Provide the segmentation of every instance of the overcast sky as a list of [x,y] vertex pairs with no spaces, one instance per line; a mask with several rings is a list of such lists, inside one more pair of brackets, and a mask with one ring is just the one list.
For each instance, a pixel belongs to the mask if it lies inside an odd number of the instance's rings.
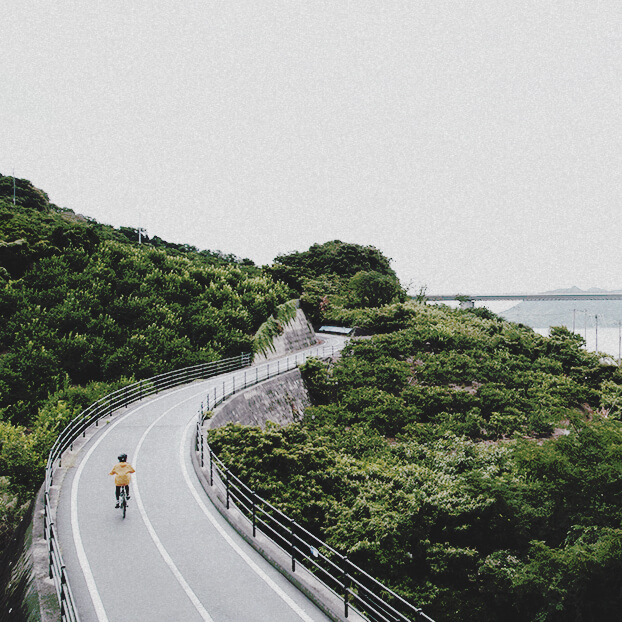
[[0,23],[0,173],[29,179],[55,203],[109,224],[146,227],[148,234],[270,263],[276,255],[334,239],[375,246],[389,256],[402,282],[435,293],[533,292],[572,286],[622,289],[622,5],[619,1],[477,0],[228,1],[5,0]]

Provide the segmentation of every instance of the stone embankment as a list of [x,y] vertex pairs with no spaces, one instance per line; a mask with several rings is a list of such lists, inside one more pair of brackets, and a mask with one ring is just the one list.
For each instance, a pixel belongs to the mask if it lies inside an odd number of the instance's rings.
[[264,427],[268,421],[281,425],[285,425],[302,419],[305,408],[310,405],[310,400],[299,370],[297,369],[250,388],[224,402],[216,411],[211,419],[207,423],[208,430],[223,426],[231,422],[247,425]]
[[255,364],[263,363],[312,346],[317,343],[317,338],[312,326],[301,309],[297,309],[295,318],[285,326],[282,334],[274,338],[273,343],[273,349],[266,354],[257,354],[254,359]]

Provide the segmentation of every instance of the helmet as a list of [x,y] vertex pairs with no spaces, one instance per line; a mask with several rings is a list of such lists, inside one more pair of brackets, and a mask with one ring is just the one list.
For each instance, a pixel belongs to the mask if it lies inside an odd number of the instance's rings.
[[121,462],[126,462],[127,460],[127,454],[123,453],[118,456],[118,460]]

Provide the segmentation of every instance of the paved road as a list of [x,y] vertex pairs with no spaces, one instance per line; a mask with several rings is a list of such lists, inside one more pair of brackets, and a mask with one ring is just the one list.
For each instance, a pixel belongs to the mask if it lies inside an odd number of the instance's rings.
[[[190,459],[191,437],[196,416],[209,388],[223,381],[221,377],[171,390],[133,405],[101,427],[76,456],[62,485],[56,520],[62,550],[82,622],[131,621],[167,622],[186,621],[240,622],[323,621],[329,619],[239,537],[211,504],[196,477]],[[115,507],[113,478],[108,475],[120,452],[126,452],[137,472],[132,481],[132,498],[125,521]]]

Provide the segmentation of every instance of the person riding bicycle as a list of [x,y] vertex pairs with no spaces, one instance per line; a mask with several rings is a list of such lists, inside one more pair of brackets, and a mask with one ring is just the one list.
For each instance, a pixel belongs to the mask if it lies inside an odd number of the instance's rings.
[[127,454],[123,453],[118,456],[119,463],[115,465],[109,475],[115,475],[116,497],[116,503],[115,508],[119,508],[120,506],[119,500],[122,487],[125,487],[126,497],[128,500],[130,499],[129,488],[131,477],[130,473],[135,473],[135,471],[131,464],[127,463]]

